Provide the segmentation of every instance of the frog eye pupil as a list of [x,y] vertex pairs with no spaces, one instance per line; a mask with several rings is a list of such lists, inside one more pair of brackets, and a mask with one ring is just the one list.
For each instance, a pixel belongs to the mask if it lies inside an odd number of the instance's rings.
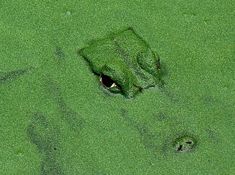
[[101,75],[100,81],[105,87],[110,88],[114,87],[117,85],[115,83],[109,76],[105,75]]

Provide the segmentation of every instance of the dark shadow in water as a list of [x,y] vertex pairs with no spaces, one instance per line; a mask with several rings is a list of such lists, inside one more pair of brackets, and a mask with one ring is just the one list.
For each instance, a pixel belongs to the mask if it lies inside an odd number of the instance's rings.
[[147,126],[147,125],[137,122],[135,120],[128,116],[128,111],[125,109],[121,109],[121,115],[125,122],[130,126],[134,128],[138,131],[140,138],[140,139],[146,150],[151,152],[151,153],[155,155],[158,148],[157,143],[157,135],[150,130]]
[[15,80],[29,72],[32,68],[26,68],[24,69],[19,69],[7,72],[0,72],[0,85],[4,84],[5,83],[11,82]]
[[64,174],[61,168],[58,156],[60,151],[59,132],[59,130],[51,123],[50,123],[45,115],[41,113],[35,113],[32,117],[30,124],[28,126],[27,130],[27,134],[29,138],[31,143],[36,145],[37,148],[42,156],[41,165],[41,175],[62,175]]
[[65,54],[62,49],[61,47],[56,47],[55,50],[54,55],[55,53],[56,58],[60,61],[65,59]]
[[79,114],[75,111],[70,108],[65,102],[62,95],[61,90],[57,84],[53,81],[49,81],[47,85],[49,90],[49,92],[52,98],[56,104],[58,109],[60,113],[60,116],[62,119],[64,121],[69,125],[70,129],[71,129],[76,132],[79,133],[84,126],[85,122],[85,121],[80,114]]

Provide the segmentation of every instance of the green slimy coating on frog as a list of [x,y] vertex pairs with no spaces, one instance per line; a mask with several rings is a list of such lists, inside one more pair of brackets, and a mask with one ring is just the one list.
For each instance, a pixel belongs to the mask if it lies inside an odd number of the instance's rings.
[[[120,89],[120,93],[129,98],[133,97],[144,89],[151,87],[153,87],[158,84],[160,78],[159,67],[158,67],[160,60],[158,56],[149,46],[131,27],[126,30],[114,33],[103,39],[92,41],[89,46],[84,48],[80,50],[79,54],[84,57],[89,64],[92,71],[97,75],[104,75],[108,76],[117,84]],[[114,92],[117,92],[116,88]],[[112,89],[109,90],[112,92]]]

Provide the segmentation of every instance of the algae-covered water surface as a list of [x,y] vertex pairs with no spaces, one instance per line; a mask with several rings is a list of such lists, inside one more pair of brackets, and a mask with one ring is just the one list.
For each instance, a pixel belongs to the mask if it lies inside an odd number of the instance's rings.
[[235,20],[234,1],[210,0],[201,1],[183,0],[144,0],[125,1],[121,0],[77,0],[11,1],[0,0],[0,175],[7,175],[127,175],[173,175],[177,174],[190,175],[232,175],[235,171],[235,58]]

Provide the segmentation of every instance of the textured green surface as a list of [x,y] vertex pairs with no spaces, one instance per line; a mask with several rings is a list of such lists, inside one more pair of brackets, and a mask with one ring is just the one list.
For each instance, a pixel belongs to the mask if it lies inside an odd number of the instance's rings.
[[[118,85],[120,93],[124,95],[129,98],[134,97],[138,93],[150,87],[154,87],[159,82],[160,78],[160,61],[159,57],[156,52],[152,51],[148,44],[137,34],[135,32],[132,28],[128,28],[119,32],[111,34],[104,38],[96,41],[92,40],[88,47],[79,50],[78,54],[84,57],[84,58],[88,63],[91,69],[98,77],[103,75],[108,76]],[[118,90],[113,91],[118,93]],[[112,89],[108,89],[112,92]]]
[[[23,175],[39,174],[124,175],[186,174],[195,175],[202,174],[231,175],[235,170],[235,131],[234,127],[235,117],[235,52],[234,1],[210,0],[201,1],[183,0],[174,0],[166,1],[160,0],[134,1],[112,0],[106,1],[82,0],[52,1],[0,0],[0,175],[16,174]],[[132,99],[127,99],[121,95],[111,95],[106,93],[99,84],[96,77],[91,71],[88,64],[77,53],[79,49],[86,47],[89,42],[98,38],[104,38],[107,34],[132,26],[138,34],[157,52],[165,69],[164,80],[165,84],[164,88],[155,87],[147,89]],[[195,139],[195,146],[192,151],[177,152],[175,145],[184,136]]]

